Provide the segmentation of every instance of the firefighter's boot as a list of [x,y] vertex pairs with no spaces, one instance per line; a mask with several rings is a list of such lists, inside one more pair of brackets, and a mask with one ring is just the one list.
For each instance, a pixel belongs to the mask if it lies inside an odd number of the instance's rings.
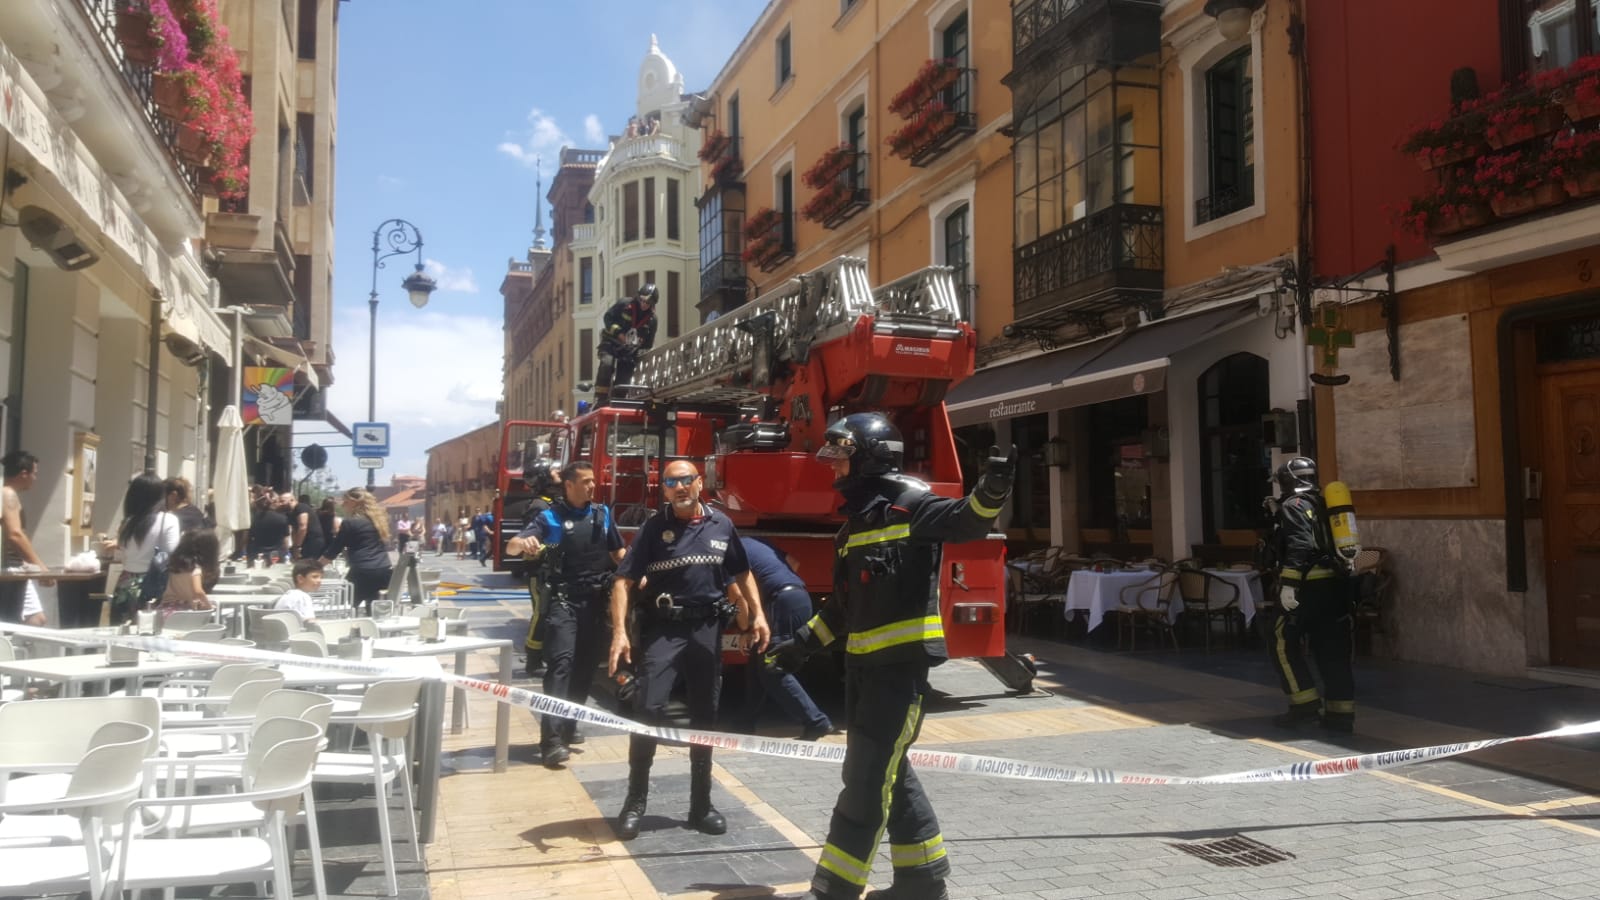
[[1307,702],[1290,705],[1286,712],[1273,718],[1274,725],[1281,728],[1297,730],[1304,726],[1317,722],[1321,715],[1321,705],[1316,699]]
[[627,795],[622,809],[616,821],[616,830],[619,838],[623,840],[631,840],[637,837],[643,817],[646,811],[649,783],[650,759],[646,758],[642,760],[630,758],[629,782]]
[[865,900],[949,900],[949,894],[943,879],[931,880],[907,881],[896,879],[889,888],[869,891],[865,895]]
[[691,802],[688,822],[691,826],[706,834],[719,836],[727,831],[726,819],[711,803],[712,766],[711,747],[693,745],[690,749],[691,763]]

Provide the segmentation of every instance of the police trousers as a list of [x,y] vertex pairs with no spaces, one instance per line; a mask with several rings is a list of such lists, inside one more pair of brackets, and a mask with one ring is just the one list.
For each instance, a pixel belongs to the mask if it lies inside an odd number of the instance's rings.
[[[1290,583],[1296,587],[1297,609],[1284,613],[1275,624],[1271,650],[1279,681],[1291,705],[1316,702],[1321,697],[1326,712],[1348,714],[1354,712],[1353,637],[1355,595],[1353,578],[1334,577]],[[1308,660],[1308,650],[1324,685],[1320,695]]]
[[[543,693],[577,703],[586,703],[600,657],[600,643],[605,631],[603,619],[606,598],[601,591],[582,590],[558,596],[547,604],[543,651],[546,668],[543,679]],[[570,740],[576,727],[573,720],[544,715],[540,723],[541,745],[547,747],[559,740]]]
[[905,755],[921,731],[928,665],[923,661],[868,667],[850,667],[847,673],[847,751],[843,766],[844,787],[839,796],[812,884],[814,890],[830,897],[855,898],[864,890],[879,841],[887,830],[896,884],[908,884],[945,879],[950,868],[937,820],[929,800]]
[[[691,728],[712,728],[716,723],[720,688],[722,619],[718,617],[689,621],[652,621],[647,614],[642,621],[640,641],[633,651],[636,675],[640,682],[635,698],[635,712],[640,722],[652,725],[663,725],[672,689],[680,673],[685,681]],[[631,771],[638,773],[647,772],[654,757],[657,741],[634,733],[630,738],[629,760]],[[697,746],[691,748],[691,757],[709,759],[711,747]]]

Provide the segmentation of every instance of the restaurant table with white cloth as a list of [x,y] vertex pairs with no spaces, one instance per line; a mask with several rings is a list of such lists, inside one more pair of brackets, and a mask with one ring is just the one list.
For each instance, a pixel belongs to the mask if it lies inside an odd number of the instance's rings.
[[[1160,571],[1146,569],[1117,570],[1100,572],[1085,569],[1072,572],[1065,597],[1065,612],[1069,617],[1074,610],[1082,610],[1088,613],[1087,629],[1091,632],[1101,624],[1106,613],[1114,610],[1121,604],[1124,589],[1150,583],[1152,592]],[[1238,606],[1249,624],[1262,602],[1262,591],[1259,574],[1253,571],[1206,569],[1208,573],[1225,582],[1239,587]],[[1176,584],[1174,584],[1170,595],[1169,621],[1176,622],[1185,609]],[[1208,581],[1213,603],[1231,599],[1213,583]],[[1129,603],[1136,603],[1134,595],[1129,593]]]

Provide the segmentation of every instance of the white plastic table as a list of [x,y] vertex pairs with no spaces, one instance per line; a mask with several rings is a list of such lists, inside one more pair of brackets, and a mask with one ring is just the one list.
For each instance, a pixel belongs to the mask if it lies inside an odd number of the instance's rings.
[[[374,657],[421,657],[451,655],[455,657],[455,674],[466,674],[467,654],[477,650],[499,650],[499,682],[509,684],[512,680],[512,642],[508,640],[455,635],[450,635],[433,642],[424,642],[417,637],[383,637],[373,642]],[[496,739],[494,772],[504,772],[508,766],[510,705],[496,702]],[[465,729],[465,688],[456,687],[452,698],[451,732],[458,735]]]

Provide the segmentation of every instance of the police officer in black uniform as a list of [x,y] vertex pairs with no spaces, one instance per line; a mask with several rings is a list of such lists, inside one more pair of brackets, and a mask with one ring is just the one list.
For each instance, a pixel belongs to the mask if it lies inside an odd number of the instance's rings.
[[[792,558],[776,547],[758,538],[742,537],[740,541],[758,586],[773,642],[778,643],[789,640],[813,615],[813,602],[804,582],[794,570]],[[748,671],[747,730],[753,732],[764,700],[770,695],[785,714],[804,728],[798,739],[811,741],[833,732],[831,720],[816,704],[793,673],[781,672],[761,664],[761,655],[753,655]]]
[[[545,573],[544,591],[547,601],[544,652],[546,666],[542,692],[578,703],[585,703],[598,661],[605,601],[615,564],[624,557],[624,544],[606,505],[594,503],[595,478],[592,465],[582,460],[568,463],[561,472],[564,495],[554,500],[530,525],[531,534],[516,539],[522,545],[510,548],[537,556]],[[541,718],[541,755],[544,766],[555,769],[569,758],[568,744],[576,741],[575,722],[546,715]]]
[[[1290,707],[1274,720],[1280,726],[1292,728],[1319,720],[1330,731],[1351,733],[1354,721],[1353,630],[1356,596],[1355,583],[1346,560],[1336,552],[1326,506],[1320,490],[1315,462],[1303,456],[1287,460],[1274,474],[1281,490],[1274,538],[1277,557],[1281,615],[1274,626],[1273,660]],[[1307,661],[1307,643],[1326,693],[1320,696]]]
[[809,900],[855,900],[866,886],[879,839],[887,829],[894,869],[893,886],[867,894],[869,900],[946,900],[949,864],[936,816],[905,755],[919,735],[929,668],[947,659],[938,594],[942,543],[984,540],[1011,491],[1017,450],[1002,458],[995,448],[973,493],[965,498],[939,498],[923,483],[900,474],[904,447],[899,430],[880,413],[855,413],[832,424],[817,458],[833,467],[848,520],[837,536],[833,598],[792,640],[772,647],[766,663],[782,671],[796,671],[810,652],[844,640],[847,660],[847,747],[841,791],[808,895]]
[[[527,524],[507,544],[507,554],[515,558],[526,556],[529,549],[527,539],[541,532],[544,528],[538,517],[554,503],[559,488],[559,468],[554,460],[540,456],[525,471],[525,479],[535,496],[526,502],[521,518]],[[542,648],[543,644],[545,602],[543,583],[545,575],[539,566],[534,566],[528,574],[528,587],[531,603],[529,630],[525,639],[528,678],[535,678],[544,667]]]
[[[701,478],[693,464],[678,459],[665,467],[661,481],[668,508],[658,512],[642,526],[616,577],[612,597],[613,638],[608,669],[614,677],[620,664],[635,663],[626,625],[629,591],[646,579],[639,619],[640,651],[636,668],[637,687],[634,700],[638,717],[646,724],[661,725],[675,678],[680,671],[686,682],[691,728],[712,728],[716,722],[720,676],[725,586],[731,577],[748,603],[741,604],[740,625],[751,622],[754,649],[764,650],[769,636],[755,581],[734,527],[726,516],[700,502]],[[628,794],[617,822],[617,834],[626,841],[636,837],[646,806],[655,739],[630,734]],[[696,745],[690,747],[691,771],[690,825],[709,835],[726,832],[725,818],[710,804],[712,747]]]
[[596,380],[596,406],[606,405],[611,385],[629,383],[638,354],[651,348],[657,328],[657,320],[654,310],[660,296],[655,284],[643,284],[633,299],[617,301],[604,315],[602,335],[598,350],[600,359]]

